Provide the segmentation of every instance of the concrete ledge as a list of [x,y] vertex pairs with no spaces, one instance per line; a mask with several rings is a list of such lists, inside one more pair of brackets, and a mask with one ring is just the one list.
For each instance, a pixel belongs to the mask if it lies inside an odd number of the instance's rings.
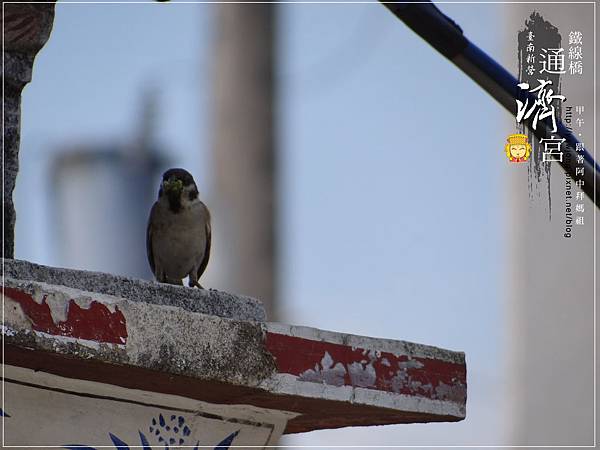
[[188,311],[241,320],[266,321],[265,309],[260,301],[250,297],[235,295],[215,290],[204,290],[178,286],[96,272],[50,267],[19,260],[3,259],[5,277],[23,280],[38,281],[54,285],[60,285],[81,290],[120,297],[133,301],[139,301],[152,304],[178,307]]
[[363,337],[279,324],[232,320],[188,311],[181,308],[146,303],[39,282],[6,278],[4,302],[5,363],[75,379],[86,380],[157,393],[168,394],[219,404],[243,404],[299,414],[287,423],[286,433],[345,426],[462,420],[465,416],[466,392],[466,372],[464,354],[412,343]]

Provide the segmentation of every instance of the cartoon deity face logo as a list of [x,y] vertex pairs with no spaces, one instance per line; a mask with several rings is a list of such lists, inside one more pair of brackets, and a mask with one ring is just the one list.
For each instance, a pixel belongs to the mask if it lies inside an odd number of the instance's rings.
[[523,134],[515,134],[508,136],[507,143],[505,146],[505,152],[510,162],[524,162],[528,160],[531,152],[531,145],[527,141],[527,136]]

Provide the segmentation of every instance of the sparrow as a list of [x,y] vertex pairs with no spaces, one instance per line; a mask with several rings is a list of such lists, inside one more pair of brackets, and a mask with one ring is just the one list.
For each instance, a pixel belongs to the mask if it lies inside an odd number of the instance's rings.
[[210,255],[211,239],[210,213],[205,204],[199,199],[197,186],[191,174],[186,170],[179,168],[173,168],[166,171],[163,175],[157,199],[151,209],[147,227],[146,243],[148,260],[153,273],[158,282],[183,285],[182,279],[189,275],[189,286],[202,288],[198,281],[207,267]]

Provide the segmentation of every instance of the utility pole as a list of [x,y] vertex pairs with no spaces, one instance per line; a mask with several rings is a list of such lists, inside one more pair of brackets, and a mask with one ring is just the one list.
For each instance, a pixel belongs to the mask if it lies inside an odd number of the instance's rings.
[[263,301],[269,320],[276,319],[277,263],[277,210],[275,189],[277,177],[274,110],[276,90],[274,79],[274,66],[275,4],[218,4],[217,9],[217,28],[214,51],[213,118],[213,151],[215,200],[212,206],[214,223],[213,228],[214,250],[219,260],[221,288],[257,298]]

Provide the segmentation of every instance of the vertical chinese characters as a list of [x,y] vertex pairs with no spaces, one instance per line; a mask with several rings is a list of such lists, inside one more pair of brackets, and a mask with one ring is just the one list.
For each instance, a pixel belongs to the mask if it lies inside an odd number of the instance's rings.
[[530,93],[536,93],[536,99],[530,103],[529,98],[526,98],[524,103],[516,99],[517,107],[517,123],[529,119],[533,114],[532,127],[536,131],[538,121],[550,117],[552,124],[552,132],[557,132],[556,115],[556,110],[553,101],[557,99],[563,101],[566,99],[563,95],[554,94],[554,90],[549,86],[553,85],[551,80],[538,79],[539,85],[531,89],[529,83],[519,83],[518,87],[523,90],[527,90]]
[[[575,193],[576,199],[575,210],[576,214],[575,223],[578,225],[584,225],[584,218],[583,214],[585,211],[583,200],[584,196],[582,189],[585,183],[583,179],[585,172],[584,161],[585,159],[583,154],[584,148],[584,142],[578,142],[575,149],[577,154],[576,158],[575,175],[575,184],[578,189]],[[580,129],[584,123],[583,117],[582,117],[585,110],[584,105],[577,105],[575,109],[577,117],[575,121],[577,133],[581,137]]]
[[536,62],[534,41],[535,35],[531,30],[527,33],[526,60],[526,67],[524,72],[532,78],[537,72],[536,80],[538,85],[530,88],[530,82],[524,81],[518,84],[519,89],[523,90],[530,94],[536,94],[535,99],[530,95],[525,95],[525,102],[516,98],[517,110],[516,121],[520,123],[533,117],[531,124],[532,130],[537,130],[538,122],[547,118],[551,120],[553,133],[557,132],[556,117],[557,111],[554,103],[564,101],[566,98],[553,90],[553,80],[547,77],[543,78],[544,74],[559,76],[566,73],[564,48],[560,47],[554,48],[541,48],[541,52],[538,54],[539,70],[536,71]]
[[569,74],[574,75],[583,75],[583,34],[579,31],[571,31],[569,34],[569,48],[568,52],[569,64]]

